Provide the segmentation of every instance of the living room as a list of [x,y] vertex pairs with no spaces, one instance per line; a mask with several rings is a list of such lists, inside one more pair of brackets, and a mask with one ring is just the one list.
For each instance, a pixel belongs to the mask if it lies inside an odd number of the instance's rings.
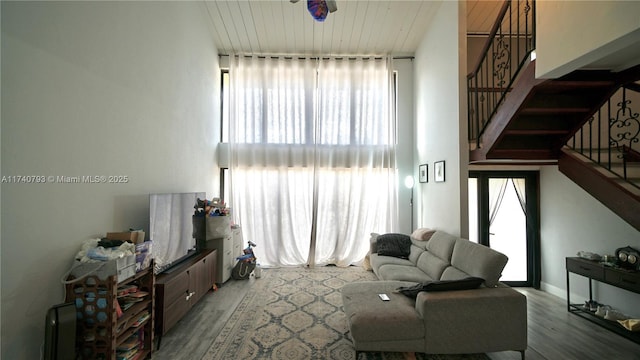
[[[56,183],[34,184],[2,183],[1,305],[2,358],[31,359],[39,358],[46,308],[65,300],[61,281],[84,239],[103,236],[107,231],[147,227],[149,193],[200,191],[217,196],[220,186],[217,152],[220,135],[220,54],[213,41],[211,20],[201,2],[72,2],[68,3],[2,2],[2,176],[127,176],[127,183],[99,184]],[[431,182],[414,187],[414,227],[435,227],[466,238],[468,234],[467,196],[468,150],[466,135],[465,83],[467,68],[464,3],[444,1],[439,5],[412,61],[400,62],[400,77],[411,81],[399,84],[407,100],[402,110],[411,123],[401,124],[401,136],[411,138],[397,169],[400,174],[417,174],[418,164],[447,160],[447,182]],[[640,247],[638,232],[550,165],[533,167],[540,172],[541,289],[558,297],[566,297],[565,258],[585,250],[606,255],[623,246]],[[542,2],[538,4],[538,63],[541,75],[556,76],[640,42],[640,28],[637,21],[638,4],[633,2],[586,2],[571,3]],[[638,317],[637,296],[611,287],[597,287],[598,298]],[[402,204],[398,231],[410,232],[409,206]],[[578,20],[597,15],[599,25]],[[409,190],[399,189],[398,198],[408,200]],[[586,281],[575,280],[576,288],[585,289]],[[584,289],[576,295],[588,297]]]

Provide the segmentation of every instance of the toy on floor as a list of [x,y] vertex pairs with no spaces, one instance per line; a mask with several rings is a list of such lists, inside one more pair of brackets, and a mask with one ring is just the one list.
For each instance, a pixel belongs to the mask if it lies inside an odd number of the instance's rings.
[[256,258],[252,248],[257,245],[251,241],[248,241],[248,246],[243,251],[243,255],[237,257],[238,262],[234,267],[231,274],[232,278],[236,280],[244,280],[249,278],[252,272],[256,266]]

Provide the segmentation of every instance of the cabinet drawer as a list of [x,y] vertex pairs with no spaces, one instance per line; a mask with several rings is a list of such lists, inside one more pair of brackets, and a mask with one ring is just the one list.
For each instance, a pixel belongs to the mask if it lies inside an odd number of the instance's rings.
[[566,267],[568,271],[585,276],[591,278],[595,280],[599,280],[604,281],[605,277],[604,272],[604,267],[597,263],[577,258],[566,258]]
[[170,281],[164,285],[164,305],[165,307],[169,306],[178,300],[183,299],[188,294],[189,286],[189,273],[186,271],[184,271]]
[[228,250],[225,254],[224,259],[224,264],[228,269],[232,269],[235,265],[237,260],[236,259],[236,258],[232,252],[232,250]]
[[606,282],[612,285],[632,291],[640,294],[640,275],[636,273],[629,273],[622,271],[611,269],[605,269],[605,278]]
[[224,249],[232,249],[233,247],[233,238],[231,236],[224,238]]
[[189,311],[191,307],[191,303],[185,299],[186,295],[187,294],[183,294],[183,296],[172,303],[168,305],[164,311],[164,318],[162,324],[162,334],[164,334],[171,328]]

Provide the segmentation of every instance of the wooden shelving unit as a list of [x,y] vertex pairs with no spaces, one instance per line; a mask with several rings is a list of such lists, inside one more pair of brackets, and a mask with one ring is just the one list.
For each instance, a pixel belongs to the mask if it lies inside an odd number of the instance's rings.
[[[77,355],[79,359],[95,359],[114,360],[118,359],[135,360],[150,358],[153,350],[154,327],[155,278],[152,265],[127,279],[118,282],[117,275],[109,276],[104,280],[92,274],[66,285],[66,301],[75,303],[77,318]],[[133,294],[137,295],[137,301],[133,301]],[[75,277],[71,276],[68,280],[72,281]]]

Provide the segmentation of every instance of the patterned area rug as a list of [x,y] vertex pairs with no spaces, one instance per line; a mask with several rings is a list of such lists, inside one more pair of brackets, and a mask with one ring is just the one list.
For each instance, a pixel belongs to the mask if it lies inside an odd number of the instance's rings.
[[[262,278],[256,279],[252,287],[230,318],[202,360],[235,359],[287,359],[291,360],[322,359],[355,360],[355,352],[349,337],[347,319],[342,309],[341,288],[344,284],[357,281],[376,280],[375,274],[358,267],[341,268],[331,267],[319,267],[314,269],[298,268],[263,269]],[[451,356],[416,354],[416,359],[440,360],[456,360],[460,359],[481,360],[489,359],[485,354]],[[361,353],[358,360],[369,359],[406,359],[402,353],[372,353]]]

